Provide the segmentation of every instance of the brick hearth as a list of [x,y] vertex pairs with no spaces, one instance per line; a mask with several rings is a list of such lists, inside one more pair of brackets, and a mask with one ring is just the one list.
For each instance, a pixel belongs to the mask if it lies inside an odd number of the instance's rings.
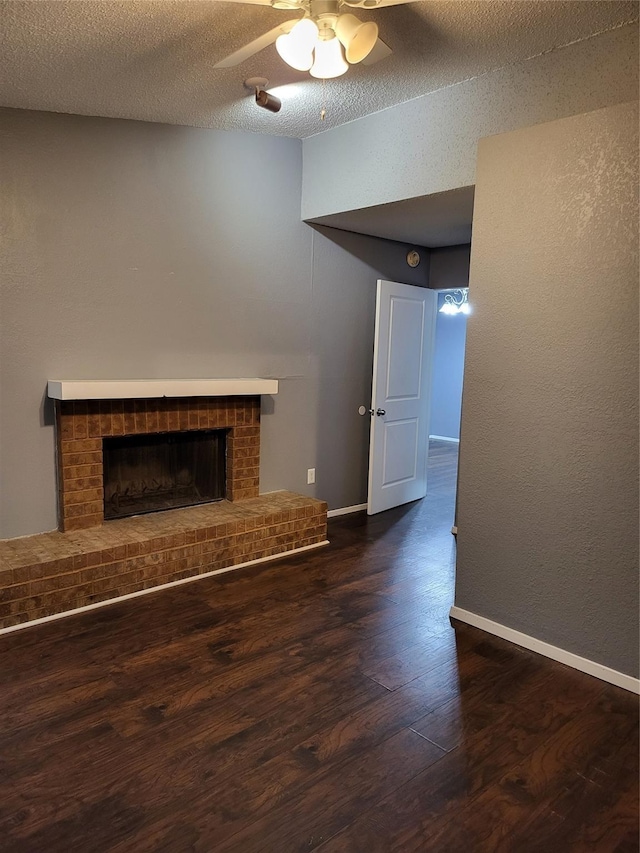
[[[214,571],[285,554],[289,551],[326,543],[327,503],[282,491],[259,496],[260,402],[258,395],[127,400],[56,401],[59,507],[59,531],[0,542],[0,630]],[[102,447],[104,437],[221,428],[227,430],[227,500],[181,509],[175,509],[104,522]]]
[[326,503],[287,492],[276,492],[234,503],[226,501],[111,521],[97,528],[67,532],[54,532],[0,542],[0,629],[219,569],[282,554],[297,548],[326,542]]

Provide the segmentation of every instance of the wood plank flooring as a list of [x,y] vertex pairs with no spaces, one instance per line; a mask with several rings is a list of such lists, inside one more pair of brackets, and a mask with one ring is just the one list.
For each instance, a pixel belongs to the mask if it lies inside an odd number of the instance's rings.
[[432,442],[429,498],[369,519],[363,514],[334,519],[330,526],[331,546],[308,555],[197,582],[0,638],[0,850],[15,853],[185,851],[232,853],[364,852],[475,851],[617,851],[638,851],[638,702],[632,695],[464,626],[451,627],[447,618],[453,590],[455,542],[451,535],[456,457],[455,446]]

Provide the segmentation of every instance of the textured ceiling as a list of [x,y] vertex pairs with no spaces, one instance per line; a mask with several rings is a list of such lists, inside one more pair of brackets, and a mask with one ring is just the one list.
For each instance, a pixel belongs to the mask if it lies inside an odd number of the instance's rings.
[[[5,0],[1,4],[0,104],[4,106],[277,134],[301,138],[488,71],[638,19],[638,2],[559,0],[482,0],[426,1],[369,11],[357,10],[358,17],[377,21],[381,37],[393,48],[394,54],[374,66],[353,66],[343,78],[323,84],[284,66],[272,45],[237,68],[214,70],[213,65],[227,54],[293,15],[269,7],[212,0],[207,2],[163,0],[70,0]],[[243,88],[243,79],[255,75],[267,77],[284,102],[277,116],[259,109]],[[325,122],[319,119],[323,102],[328,110]]]

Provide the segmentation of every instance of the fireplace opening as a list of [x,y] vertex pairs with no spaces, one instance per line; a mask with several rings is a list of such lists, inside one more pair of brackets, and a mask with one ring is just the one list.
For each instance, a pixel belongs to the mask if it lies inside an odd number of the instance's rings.
[[226,495],[226,429],[219,429],[117,437],[105,437],[103,441],[104,519],[112,519],[223,500]]

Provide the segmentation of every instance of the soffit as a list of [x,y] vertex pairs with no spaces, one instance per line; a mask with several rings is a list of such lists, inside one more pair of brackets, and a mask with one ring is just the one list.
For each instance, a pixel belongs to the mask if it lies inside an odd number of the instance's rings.
[[459,245],[470,243],[474,195],[474,187],[470,186],[446,192],[423,196],[317,218],[310,221],[316,224],[431,248]]

